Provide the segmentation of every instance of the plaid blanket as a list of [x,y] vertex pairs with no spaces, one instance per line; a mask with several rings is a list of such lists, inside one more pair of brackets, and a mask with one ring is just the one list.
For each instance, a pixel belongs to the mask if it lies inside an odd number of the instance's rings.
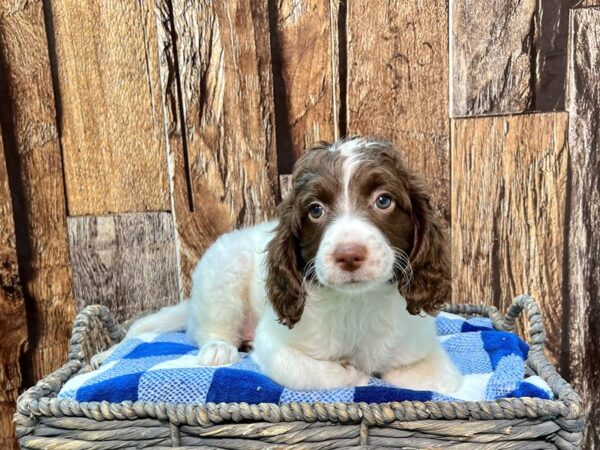
[[464,400],[469,401],[492,400],[503,397],[529,397],[552,398],[552,393],[545,381],[536,376],[525,378],[524,362],[528,352],[528,346],[514,334],[494,330],[489,319],[481,318],[464,319],[456,315],[441,313],[436,320],[439,339],[455,364],[464,375],[463,387],[451,396],[427,391],[412,391],[387,384],[380,379],[372,378],[368,386],[327,390],[299,391],[287,389],[262,374],[250,356],[245,354],[238,363],[224,367],[199,367],[196,361],[198,350],[184,332],[157,334],[148,333],[121,343],[97,370],[76,376],[64,385],[57,397],[82,401],[141,401],[195,404],[214,402],[278,403],[297,402],[360,402],[377,403],[395,401],[449,401]]

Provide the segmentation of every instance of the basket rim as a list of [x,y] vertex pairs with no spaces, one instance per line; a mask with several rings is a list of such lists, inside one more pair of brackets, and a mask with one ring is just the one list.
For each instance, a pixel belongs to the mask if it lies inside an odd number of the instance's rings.
[[74,323],[68,362],[23,393],[17,401],[17,412],[14,419],[17,426],[17,435],[21,437],[31,432],[41,417],[85,417],[96,420],[132,420],[140,418],[151,418],[177,425],[208,426],[227,422],[260,421],[273,423],[299,421],[328,421],[340,423],[364,423],[369,426],[388,424],[395,421],[476,419],[481,420],[536,418],[560,421],[562,427],[572,432],[579,432],[584,426],[582,400],[569,383],[562,378],[546,358],[544,352],[545,332],[541,312],[535,300],[526,294],[515,298],[504,316],[493,306],[467,304],[447,304],[443,311],[465,315],[478,315],[491,318],[496,330],[514,331],[517,318],[525,311],[529,326],[528,343],[530,347],[527,364],[533,371],[547,382],[557,398],[552,400],[528,397],[502,398],[492,401],[427,402],[412,401],[377,403],[311,403],[305,402],[248,404],[244,403],[221,403],[191,404],[157,403],[141,401],[107,402],[79,402],[72,400],[60,400],[54,397],[68,379],[77,374],[84,365],[86,336],[90,323],[101,322],[105,332],[115,344],[119,342],[125,334],[122,326],[117,323],[107,307],[99,305],[88,306],[79,313]]

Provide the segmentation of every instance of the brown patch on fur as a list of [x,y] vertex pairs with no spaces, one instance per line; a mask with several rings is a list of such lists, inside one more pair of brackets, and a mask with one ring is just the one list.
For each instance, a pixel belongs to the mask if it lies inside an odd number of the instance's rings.
[[267,295],[271,304],[281,323],[291,328],[300,318],[304,307],[305,291],[302,281],[302,272],[304,263],[300,255],[298,244],[299,240],[294,231],[299,228],[295,222],[294,207],[294,195],[290,194],[278,208],[279,223],[275,231],[275,236],[269,243],[267,247],[267,260],[268,274],[266,282]]
[[451,282],[451,270],[448,238],[441,221],[431,206],[429,192],[424,181],[420,175],[408,168],[399,152],[390,144],[384,141],[372,142],[365,151],[367,162],[361,164],[357,171],[357,180],[365,179],[366,190],[363,186],[362,198],[366,198],[366,192],[380,189],[389,192],[396,201],[396,209],[390,215],[370,214],[369,218],[385,235],[392,246],[409,252],[409,258],[413,271],[413,281],[407,286],[399,284],[399,291],[407,299],[407,310],[414,315],[424,311],[430,314],[436,314],[450,296]]
[[[355,209],[380,229],[392,246],[407,253],[413,269],[413,280],[409,286],[399,285],[399,291],[407,299],[407,310],[412,314],[419,314],[422,310],[432,314],[437,312],[449,295],[450,289],[450,265],[448,241],[440,221],[431,207],[429,195],[422,179],[406,166],[400,154],[386,141],[368,139],[365,146],[357,151],[361,161],[352,177],[350,193]],[[316,255],[325,229],[337,215],[336,209],[343,191],[343,165],[345,157],[338,152],[330,152],[328,143],[320,143],[300,158],[294,168],[291,192],[278,208],[279,224],[273,238],[267,248],[268,277],[266,282],[267,292],[273,308],[282,323],[291,327],[299,320],[303,312],[306,293],[302,282],[306,267]],[[372,202],[373,192],[381,190],[391,194],[397,206],[389,212],[374,209]],[[331,211],[323,221],[315,222],[308,218],[309,205],[318,200]]]
[[[362,153],[361,157],[366,159],[357,168],[352,180],[351,193],[354,206],[359,213],[377,227],[384,235],[392,247],[402,250],[410,254],[414,238],[414,227],[408,190],[405,179],[398,176],[395,165],[395,155],[389,156],[385,153],[383,147],[375,146]],[[384,192],[391,195],[397,205],[389,210],[379,210],[373,206],[373,195],[377,192]]]
[[305,292],[302,282],[306,265],[315,257],[324,231],[329,221],[316,224],[307,218],[308,207],[317,199],[327,205],[332,205],[340,188],[339,179],[336,175],[341,169],[343,157],[328,150],[328,144],[320,143],[302,156],[295,165],[292,177],[292,190],[288,196],[280,205],[278,209],[279,222],[274,237],[267,246],[267,262],[268,274],[266,282],[267,293],[272,306],[281,323],[291,328],[300,318],[304,308]]

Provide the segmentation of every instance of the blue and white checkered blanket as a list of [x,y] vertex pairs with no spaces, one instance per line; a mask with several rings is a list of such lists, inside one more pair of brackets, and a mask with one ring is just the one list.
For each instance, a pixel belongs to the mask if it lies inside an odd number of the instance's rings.
[[414,391],[395,387],[375,378],[371,379],[369,386],[328,390],[300,391],[289,390],[274,382],[261,373],[251,358],[246,354],[238,363],[224,367],[199,367],[196,361],[197,348],[183,332],[156,334],[148,333],[121,343],[97,370],[74,377],[65,384],[58,397],[80,401],[141,401],[195,404],[214,402],[278,403],[297,402],[362,402],[375,403],[395,401],[492,400],[503,397],[528,397],[552,398],[552,393],[545,381],[536,376],[525,378],[524,365],[528,350],[527,345],[514,334],[494,330],[489,319],[477,318],[466,320],[456,315],[441,313],[436,320],[438,335],[445,349],[464,376],[463,387],[451,396],[427,391]]

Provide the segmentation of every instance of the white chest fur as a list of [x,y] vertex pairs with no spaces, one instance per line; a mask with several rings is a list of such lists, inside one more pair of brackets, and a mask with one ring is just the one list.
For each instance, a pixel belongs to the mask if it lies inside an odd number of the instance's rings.
[[275,317],[270,311],[265,314],[261,326],[262,330],[276,337],[289,346],[297,349],[315,359],[348,362],[362,371],[369,374],[388,371],[392,368],[412,364],[431,351],[431,346],[436,342],[430,338],[435,332],[433,318],[408,315],[404,298],[399,294],[396,286],[389,285],[378,289],[361,292],[338,292],[325,288],[313,288],[309,290],[303,315],[301,319],[292,330],[277,323]]

